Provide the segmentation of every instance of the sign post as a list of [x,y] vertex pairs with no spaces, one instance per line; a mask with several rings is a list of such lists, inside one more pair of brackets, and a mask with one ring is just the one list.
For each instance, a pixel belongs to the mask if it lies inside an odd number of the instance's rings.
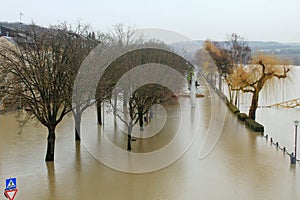
[[18,190],[17,189],[13,189],[11,190],[5,190],[5,193],[4,193],[7,199],[8,198],[10,200],[14,200],[15,197]]
[[4,193],[5,197],[9,199],[10,200],[14,200],[15,197],[17,192],[18,191],[17,186],[16,178],[8,178],[10,179],[6,179],[6,187]]

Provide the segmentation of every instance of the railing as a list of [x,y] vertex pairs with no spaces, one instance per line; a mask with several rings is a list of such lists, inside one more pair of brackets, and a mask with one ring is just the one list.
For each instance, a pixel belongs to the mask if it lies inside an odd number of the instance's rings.
[[300,106],[300,98],[296,98],[298,99],[294,99],[287,101],[286,101],[279,103],[274,104],[267,106],[260,106],[263,107],[279,107],[290,108],[294,108]]
[[[271,137],[270,136],[270,141],[271,145],[273,145],[278,149],[282,150],[284,154],[286,154],[290,156],[290,157],[294,156],[294,154],[292,151],[291,153],[287,151],[286,147],[285,146],[281,147],[283,146],[280,146],[279,142],[275,142],[273,138]],[[268,134],[261,133],[261,136],[265,138],[266,138],[267,141],[269,138]],[[298,162],[300,161],[299,159],[298,159],[295,160]]]
[[[262,107],[269,107],[267,108],[274,107],[278,107],[280,106],[288,108],[293,108],[299,106],[300,106],[300,97],[299,99],[295,99],[287,101],[280,103],[275,104],[268,106],[259,106]],[[270,136],[270,141],[271,145],[273,145],[278,149],[282,151],[283,151],[283,153],[288,155],[291,159],[294,155],[294,153],[292,152],[290,153],[285,146],[280,146],[279,142],[275,142],[273,138],[271,137]],[[206,80],[215,90],[220,96],[223,100],[222,95],[224,96],[225,96],[221,91],[216,88],[214,83],[210,80],[205,77],[204,77]],[[261,135],[263,137],[267,140],[269,139],[269,135],[262,132]],[[299,164],[300,160],[300,159],[296,159],[296,160]],[[221,95],[219,94],[223,94]]]

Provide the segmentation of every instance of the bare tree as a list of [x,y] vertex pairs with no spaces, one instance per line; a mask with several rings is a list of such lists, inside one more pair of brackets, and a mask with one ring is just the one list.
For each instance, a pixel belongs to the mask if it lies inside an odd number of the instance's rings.
[[[130,141],[132,127],[139,122],[142,128],[143,124],[143,115],[148,112],[149,106],[147,105],[151,105],[158,99],[163,100],[160,95],[157,89],[158,86],[148,86],[147,88],[143,87],[137,91],[133,91],[135,77],[129,78],[127,81],[128,84],[118,85],[117,84],[121,77],[129,71],[137,66],[143,65],[149,63],[159,63],[174,67],[183,74],[190,67],[183,58],[179,59],[176,55],[169,52],[170,48],[162,42],[156,40],[144,41],[141,35],[133,28],[129,27],[125,27],[122,25],[116,25],[113,30],[108,36],[108,43],[107,48],[113,47],[114,48],[119,48],[124,54],[112,62],[105,70],[98,83],[96,98],[97,102],[98,123],[101,124],[101,102],[105,100],[108,101],[113,108],[114,115],[120,118],[120,120],[124,122],[128,128],[128,149],[131,149]],[[162,79],[168,77],[160,73]],[[123,104],[119,110],[116,106]],[[146,88],[149,93],[148,95],[145,94]],[[151,92],[149,91],[151,87]],[[166,96],[167,92],[165,91]]]
[[[79,22],[74,29],[69,25],[64,23],[55,27],[65,31],[73,36],[72,42],[73,46],[72,47],[74,52],[76,56],[72,58],[72,62],[70,66],[73,70],[72,77],[69,78],[74,82],[78,71],[83,61],[87,56],[90,52],[92,50],[101,42],[96,40],[96,36],[92,29],[88,25],[84,25]],[[75,140],[80,141],[81,118],[84,111],[89,107],[95,103],[93,94],[90,94],[90,91],[80,87],[80,92],[77,87],[76,94],[73,89],[72,95],[73,99],[72,112],[75,123]],[[88,85],[88,80],[82,80]],[[77,96],[80,95],[81,97]]]
[[230,62],[235,66],[232,67],[239,65],[244,65],[248,64],[251,58],[251,49],[248,44],[248,43],[244,38],[240,36],[235,33],[232,33],[232,34],[228,36],[228,40],[224,43],[224,48],[226,48],[230,58]]
[[[121,51],[126,49],[130,46],[132,47],[142,45],[144,42],[141,34],[137,33],[134,27],[128,26],[123,25],[125,24],[117,24],[113,26],[111,33],[105,34],[98,34],[98,39],[103,45],[103,50],[107,50],[110,48],[117,48],[121,50]],[[102,125],[101,110],[101,102],[106,100],[109,102],[111,101],[110,97],[113,96],[114,101],[113,107],[114,113],[116,112],[117,100],[118,94],[122,91],[114,89],[114,94],[111,93],[114,86],[126,68],[120,63],[115,63],[110,66],[122,67],[121,70],[116,70],[112,68],[106,70],[105,74],[101,78],[98,84],[96,94],[97,108],[97,112],[98,124]]]
[[[129,97],[117,95],[117,102],[123,102],[122,105],[124,106],[124,102],[128,102],[128,107],[123,107],[113,112],[121,121],[125,123],[128,129],[128,140],[127,149],[131,151],[131,131],[135,124],[139,123],[142,131],[143,129],[143,117],[154,103],[162,103],[167,102],[172,96],[173,92],[167,88],[156,84],[147,84],[138,88],[137,88],[139,84],[147,83],[147,80],[152,77],[159,83],[168,83],[170,84],[179,91],[186,85],[179,79],[174,79],[174,76],[168,72],[167,68],[162,66],[172,66],[176,71],[182,75],[184,75],[191,70],[191,64],[187,64],[187,61],[181,57],[171,52],[165,50],[152,48],[147,48],[143,49],[138,49],[125,54],[112,63],[108,71],[108,75],[115,72],[115,78],[109,80],[120,80],[121,76],[130,70],[135,68],[137,66],[148,66],[136,69],[140,72],[138,74],[131,71],[129,76],[122,77],[122,81],[125,78],[124,82],[118,82],[117,87],[114,82],[112,85],[117,91],[127,91],[126,93],[130,95]],[[151,70],[157,67],[154,63],[160,66],[159,73]],[[113,101],[112,105],[117,104]],[[113,90],[112,96],[115,92]],[[106,78],[106,75],[102,76]],[[128,113],[129,117],[126,117]]]
[[[148,113],[151,107],[152,106],[156,103],[160,102],[161,103],[165,103],[171,98],[172,98],[171,94],[173,94],[164,87],[156,84],[146,84],[134,91],[130,97],[128,101],[128,105],[127,109],[118,109],[116,113],[116,115],[126,126],[128,131],[127,134],[128,135],[127,140],[127,150],[131,150],[132,149],[131,144],[131,134],[134,126],[138,123],[142,126],[141,121],[143,121],[143,116]],[[168,92],[165,91],[167,90]],[[128,115],[129,117],[126,116]]]
[[81,56],[81,52],[76,50],[77,36],[63,28],[57,27],[53,27],[48,29],[39,27],[35,25],[31,25],[29,31],[20,33],[18,38],[15,38],[16,43],[13,47],[5,46],[1,46],[0,57],[0,68],[2,72],[6,73],[9,77],[6,82],[6,86],[5,93],[12,102],[7,107],[7,109],[17,103],[22,110],[26,110],[29,117],[35,118],[48,129],[48,141],[45,161],[54,161],[55,139],[55,130],[57,126],[62,120],[66,114],[72,111],[71,102],[71,96],[74,78],[76,73],[74,67],[77,57]]

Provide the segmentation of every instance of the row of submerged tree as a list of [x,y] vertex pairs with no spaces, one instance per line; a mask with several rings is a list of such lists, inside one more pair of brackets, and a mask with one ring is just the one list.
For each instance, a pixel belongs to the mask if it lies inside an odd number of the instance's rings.
[[62,24],[48,28],[43,28],[32,24],[25,30],[16,30],[13,40],[2,37],[0,47],[0,69],[3,76],[1,82],[4,87],[3,91],[5,95],[2,99],[3,112],[18,109],[19,112],[26,111],[26,118],[22,122],[26,122],[30,119],[35,118],[48,129],[48,141],[45,161],[54,161],[55,139],[55,130],[57,126],[67,114],[73,111],[74,117],[77,111],[72,108],[72,89],[76,74],[81,63],[90,50],[100,42],[90,37],[89,28],[80,24],[74,29],[67,24]]
[[[35,118],[48,129],[46,161],[54,161],[55,139],[56,135],[55,130],[57,126],[68,113],[72,112],[75,123],[75,140],[80,140],[81,115],[91,105],[96,104],[99,124],[102,124],[101,113],[101,105],[104,101],[112,106],[114,115],[124,122],[128,129],[127,150],[131,150],[131,132],[134,125],[138,123],[143,127],[143,117],[149,110],[153,104],[168,102],[172,96],[172,91],[165,87],[154,83],[149,83],[132,91],[131,87],[116,86],[121,76],[136,66],[154,62],[171,66],[184,75],[189,70],[184,59],[171,53],[171,49],[162,42],[154,40],[145,41],[133,28],[116,25],[111,33],[107,34],[101,33],[95,34],[90,27],[79,24],[74,28],[65,23],[47,28],[43,28],[35,25],[30,25],[27,30],[21,30],[14,36],[13,41],[1,37],[0,50],[0,64],[2,91],[5,95],[2,102],[4,112],[16,108],[20,112],[26,111],[26,117],[25,122],[30,119]],[[74,94],[73,87],[82,62],[96,46],[104,51],[109,48],[114,47],[122,49],[132,46],[134,50],[114,60],[106,69],[97,86],[96,94],[92,94],[84,87]],[[168,79],[167,75],[162,73],[155,78]],[[181,87],[181,83],[174,81],[174,85]],[[88,88],[89,80],[83,80]],[[145,46],[150,46],[158,48],[141,48]],[[123,106],[117,106],[121,101]]]
[[233,105],[237,106],[237,99],[240,92],[252,94],[252,98],[248,116],[255,121],[256,115],[256,111],[258,107],[259,95],[262,90],[267,84],[272,82],[275,78],[280,79],[286,78],[289,71],[290,71],[289,62],[273,55],[267,54],[263,52],[253,52],[245,39],[235,34],[228,35],[228,40],[219,42],[207,40],[204,44],[204,48],[196,52],[196,59],[199,65],[203,67],[203,71],[208,78],[213,79],[215,72],[218,72],[218,76],[219,90],[222,90],[222,80],[225,80],[228,90],[228,99]]
[[[73,112],[75,124],[75,139],[80,141],[80,133],[81,117],[84,111],[92,105],[96,104],[99,124],[102,124],[101,113],[101,106],[104,101],[112,106],[114,115],[124,122],[128,129],[127,150],[131,150],[131,133],[134,125],[138,124],[143,127],[143,117],[155,103],[166,103],[174,96],[169,88],[153,83],[149,83],[133,90],[134,81],[129,78],[129,83],[122,85],[117,85],[122,75],[137,66],[149,63],[159,63],[163,65],[171,66],[183,75],[188,75],[193,66],[181,57],[172,52],[168,46],[161,42],[154,40],[145,41],[133,28],[116,25],[110,34],[99,33],[95,34],[90,27],[79,24],[74,28],[67,24],[61,24],[46,29],[35,25],[28,26],[28,30],[21,30],[14,36],[12,41],[1,37],[0,52],[1,90],[5,94],[2,102],[4,111],[13,109],[17,107],[20,112],[26,111],[27,120],[35,118],[48,129],[46,161],[54,161],[55,139],[55,130],[58,125],[68,113]],[[219,85],[222,83],[221,79],[225,79],[228,87],[230,103],[236,104],[237,95],[239,91],[252,93],[253,95],[251,107],[249,111],[249,117],[255,120],[255,112],[257,108],[259,93],[267,81],[276,78],[285,78],[289,71],[288,64],[273,56],[259,53],[253,55],[246,41],[233,33],[227,42],[218,42],[206,41],[203,49],[197,52],[196,57],[200,64],[209,74],[217,70],[220,75]],[[135,50],[126,53],[113,61],[106,69],[97,86],[96,94],[92,94],[84,87],[75,95],[73,89],[75,80],[82,62],[96,46],[104,51],[112,47],[122,49],[130,47]],[[183,88],[185,84],[163,73],[155,74],[156,79],[168,80],[176,88]],[[83,97],[80,102],[74,101],[74,95]],[[149,46],[156,48],[143,48]],[[83,80],[87,82],[87,88],[89,80]]]

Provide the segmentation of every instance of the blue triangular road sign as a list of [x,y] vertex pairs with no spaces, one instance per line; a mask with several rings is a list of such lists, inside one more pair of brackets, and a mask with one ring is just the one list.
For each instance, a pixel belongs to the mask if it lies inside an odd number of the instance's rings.
[[8,178],[10,179],[6,179],[6,190],[16,189],[17,188],[16,179],[17,178]]

